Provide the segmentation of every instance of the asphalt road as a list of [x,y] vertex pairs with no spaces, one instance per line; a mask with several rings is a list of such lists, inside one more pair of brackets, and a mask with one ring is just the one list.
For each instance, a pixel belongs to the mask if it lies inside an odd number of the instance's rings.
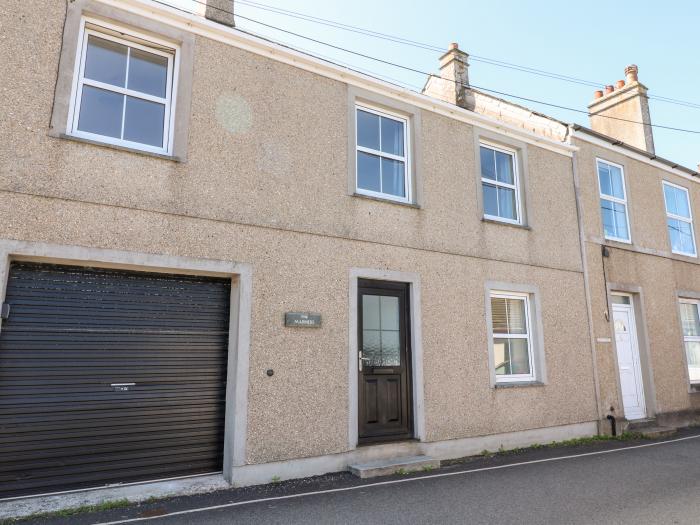
[[[160,517],[137,522],[144,525],[305,524],[359,524],[366,523],[389,524],[465,524],[599,524],[700,524],[700,435],[683,440],[564,459],[516,458],[520,465],[479,466],[480,470],[474,471],[475,465],[464,464],[415,478],[393,478],[384,484],[341,487],[340,491],[264,501]],[[571,450],[563,450],[553,456],[578,454]]]

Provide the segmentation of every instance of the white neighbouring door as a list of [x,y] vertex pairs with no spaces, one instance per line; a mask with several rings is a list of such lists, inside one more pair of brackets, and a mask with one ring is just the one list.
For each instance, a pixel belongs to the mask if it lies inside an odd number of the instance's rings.
[[646,418],[646,409],[637,334],[633,308],[631,304],[613,304],[613,313],[616,347],[621,390],[625,416],[629,420]]

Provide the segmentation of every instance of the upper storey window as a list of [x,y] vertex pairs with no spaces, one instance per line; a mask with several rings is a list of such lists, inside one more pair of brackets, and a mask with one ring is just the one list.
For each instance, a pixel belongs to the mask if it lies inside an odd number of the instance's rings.
[[663,185],[666,211],[667,215],[667,224],[672,250],[673,253],[695,257],[697,255],[694,234],[693,222],[688,191],[686,188],[664,181]]
[[489,145],[481,143],[480,148],[480,159],[484,214],[486,218],[517,224],[521,223],[518,170],[515,151]]
[[408,131],[408,119],[396,115],[358,105],[356,109],[356,193],[402,202],[410,202],[411,198],[409,156],[407,139]]
[[170,153],[172,144],[173,84],[176,50],[160,44],[86,23],[83,29],[77,64],[76,81],[68,127],[70,135],[162,154]]
[[605,237],[607,239],[624,242],[631,242],[630,235],[624,174],[622,166],[598,159],[597,164],[602,218]]

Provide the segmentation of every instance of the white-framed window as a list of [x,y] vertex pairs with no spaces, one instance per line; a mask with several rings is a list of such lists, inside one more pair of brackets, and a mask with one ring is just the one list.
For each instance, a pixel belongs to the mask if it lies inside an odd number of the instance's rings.
[[411,202],[410,160],[408,142],[409,120],[402,116],[362,105],[356,105],[355,109],[356,127],[356,193],[402,202]]
[[690,383],[700,385],[700,300],[681,299],[680,302],[682,327],[683,331],[684,343],[688,367]]
[[667,224],[672,251],[673,253],[695,257],[697,256],[692,215],[690,204],[689,194],[688,189],[663,180],[663,186],[665,205],[667,217]]
[[480,142],[480,159],[484,217],[490,219],[516,224],[521,224],[519,180],[517,156],[516,151],[482,142]]
[[625,181],[623,167],[597,158],[597,167],[602,218],[604,233],[606,239],[629,243],[631,242]]
[[67,130],[69,135],[161,154],[171,154],[176,77],[178,61],[177,49],[170,43],[159,42],[150,37],[110,25],[101,21],[97,23],[85,18],[82,23]]
[[511,292],[491,291],[490,295],[491,309],[491,334],[496,382],[515,382],[534,381],[536,377],[532,344],[531,313],[529,294]]

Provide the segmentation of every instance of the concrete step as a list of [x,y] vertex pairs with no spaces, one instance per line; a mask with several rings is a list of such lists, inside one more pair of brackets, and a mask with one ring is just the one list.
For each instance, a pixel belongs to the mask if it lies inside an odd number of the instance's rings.
[[642,428],[635,431],[640,432],[644,437],[652,439],[658,439],[668,437],[673,435],[676,433],[677,429],[673,427],[653,426]]
[[657,420],[654,418],[650,418],[646,419],[634,420],[628,423],[627,431],[634,432],[641,431],[647,428],[653,427],[657,426]]
[[349,469],[351,473],[363,479],[400,473],[400,474],[412,472],[431,470],[440,467],[440,461],[428,456],[412,456],[410,457],[402,457],[375,461],[363,464],[350,465]]

